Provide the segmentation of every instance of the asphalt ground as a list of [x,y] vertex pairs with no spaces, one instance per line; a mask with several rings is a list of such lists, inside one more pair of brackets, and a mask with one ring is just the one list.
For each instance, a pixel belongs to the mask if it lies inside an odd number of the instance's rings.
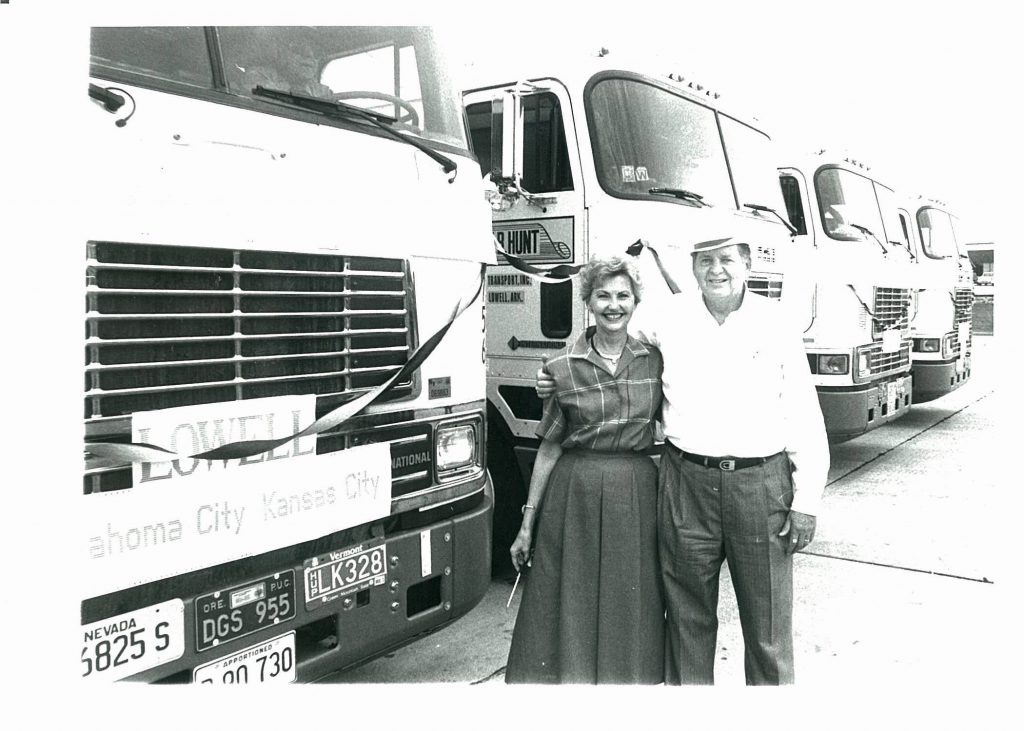
[[[906,416],[849,442],[832,446],[832,461],[816,538],[806,552],[795,557],[795,663],[798,688],[832,692],[840,688],[871,688],[880,693],[924,691],[937,693],[935,703],[960,701],[980,691],[995,693],[1008,679],[1006,664],[1015,665],[1009,643],[1009,591],[1018,570],[1008,553],[1000,512],[1007,507],[1005,464],[998,452],[994,338],[975,337],[972,380],[958,390],[930,403],[915,405]],[[372,662],[327,679],[337,683],[452,683],[464,686],[501,684],[520,591],[506,608],[512,579],[497,577],[480,605],[448,628]],[[716,686],[737,688],[744,685],[742,637],[727,566],[721,582]],[[852,701],[851,713],[862,701]]]

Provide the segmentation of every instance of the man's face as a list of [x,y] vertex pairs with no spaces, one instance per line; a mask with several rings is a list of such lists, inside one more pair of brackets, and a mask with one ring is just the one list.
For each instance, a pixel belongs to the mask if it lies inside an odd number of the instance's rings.
[[749,272],[750,266],[741,254],[738,245],[732,245],[698,253],[693,256],[693,274],[706,300],[723,300],[740,294]]

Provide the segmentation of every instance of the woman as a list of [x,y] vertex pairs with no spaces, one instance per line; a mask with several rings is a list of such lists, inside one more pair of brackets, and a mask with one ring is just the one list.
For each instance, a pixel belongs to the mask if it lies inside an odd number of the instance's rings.
[[512,640],[506,672],[507,683],[660,683],[663,679],[664,610],[658,567],[656,528],[657,469],[652,460],[642,452],[654,442],[653,421],[661,402],[661,353],[627,335],[627,326],[642,293],[638,271],[630,259],[613,258],[591,260],[580,273],[581,296],[596,323],[564,354],[546,364],[556,382],[556,396],[547,400],[537,435],[543,439],[535,462],[521,529],[510,550],[517,571],[530,566]]

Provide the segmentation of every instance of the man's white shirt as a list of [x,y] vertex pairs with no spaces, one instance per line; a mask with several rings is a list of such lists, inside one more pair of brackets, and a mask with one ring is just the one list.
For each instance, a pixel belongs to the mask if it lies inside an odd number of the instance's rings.
[[799,330],[776,302],[745,290],[742,305],[720,325],[707,309],[699,292],[685,291],[659,301],[654,307],[638,307],[629,329],[642,340],[658,347],[664,356],[663,389],[663,424],[666,438],[683,451],[709,456],[764,457],[786,450],[793,465],[794,510],[817,516],[829,468],[830,457],[823,419]]

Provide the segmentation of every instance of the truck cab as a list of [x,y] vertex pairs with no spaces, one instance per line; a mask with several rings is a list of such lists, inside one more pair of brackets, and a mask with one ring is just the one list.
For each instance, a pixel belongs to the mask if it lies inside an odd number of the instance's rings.
[[914,401],[921,403],[936,399],[960,387],[969,380],[971,373],[972,313],[974,299],[973,272],[969,257],[957,236],[958,220],[942,202],[918,197],[906,202],[900,213],[902,223],[907,229],[916,257],[915,262],[927,283],[920,293],[918,313],[912,323],[913,337],[912,368],[914,383]]
[[837,442],[855,437],[904,415],[912,404],[910,323],[914,315],[916,292],[911,264],[913,253],[898,220],[896,193],[877,179],[868,166],[847,155],[822,150],[810,155],[792,155],[792,163],[779,169],[779,179],[789,218],[797,233],[794,239],[794,286],[787,288],[787,307],[805,323],[804,342],[810,368],[813,374],[830,441]]
[[[770,140],[751,116],[727,105],[719,94],[684,76],[603,55],[577,62],[552,63],[531,73],[492,77],[463,93],[471,139],[491,192],[493,236],[504,252],[533,266],[579,265],[593,255],[621,255],[638,242],[645,244],[637,258],[645,286],[643,308],[660,307],[671,290],[649,250],[654,248],[678,289],[696,291],[689,253],[694,242],[731,236],[751,244],[752,268],[747,287],[758,295],[781,298],[789,236],[773,162]],[[538,442],[535,433],[543,405],[533,389],[542,355],[555,356],[571,345],[591,322],[574,281],[540,282],[500,259],[486,276],[488,456],[495,485],[495,560],[508,562],[505,549],[515,535]]]

